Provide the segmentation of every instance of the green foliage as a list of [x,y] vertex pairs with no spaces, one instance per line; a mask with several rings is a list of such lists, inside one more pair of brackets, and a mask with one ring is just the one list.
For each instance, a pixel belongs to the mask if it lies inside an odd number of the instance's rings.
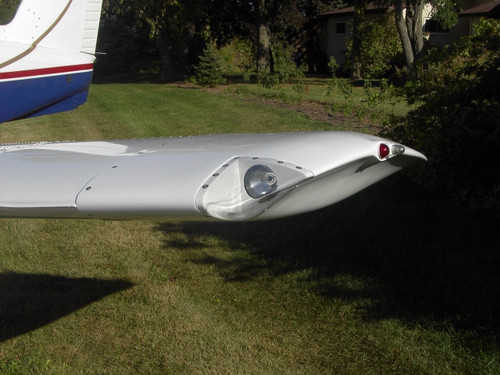
[[456,25],[458,21],[458,14],[460,13],[461,9],[459,1],[453,0],[430,0],[430,3],[433,7],[433,12],[432,16],[433,20],[438,21],[441,26],[445,29],[450,29]]
[[335,77],[337,73],[337,72],[340,68],[339,64],[337,62],[333,56],[331,56],[327,65],[332,76],[333,77]]
[[500,144],[500,22],[493,20],[482,20],[476,27],[476,34],[447,49],[432,51],[418,68],[419,76],[408,83],[406,87],[406,96],[411,103],[421,103],[419,107],[409,113],[406,119],[395,119],[387,134],[424,152],[429,158],[428,167],[419,179],[425,181],[431,188],[445,193],[456,201],[465,203],[474,208],[500,208],[500,160],[498,153]]
[[21,0],[0,0],[0,25],[4,25],[9,23],[14,17],[17,10],[21,2]]
[[288,50],[278,46],[272,48],[273,64],[273,72],[269,73],[265,72],[259,72],[258,79],[259,84],[266,88],[276,88],[281,84],[288,83],[290,79],[295,78],[299,80],[296,90],[296,92],[302,91],[303,87],[302,79],[306,76],[304,75],[305,67],[297,67]]
[[204,43],[204,33],[207,20],[202,7],[203,3],[192,0],[179,1],[171,0],[140,1],[126,0],[103,0],[103,15],[109,16],[123,17],[130,21],[126,28],[134,28],[147,31],[147,36],[154,44],[161,61],[163,69],[163,81],[184,80],[190,69],[197,62],[197,56],[201,54]]
[[[392,60],[402,52],[401,44],[395,24],[392,12],[386,14],[379,17],[373,21],[363,23],[359,25],[359,30],[361,42],[361,74],[363,78],[380,78],[385,76],[393,67]],[[346,57],[345,66],[350,66],[352,58],[352,39],[346,39],[347,52]]]
[[290,78],[304,78],[304,67],[298,67],[292,59],[290,51],[286,49],[279,46],[275,46],[272,50],[273,60],[273,71],[279,76],[279,81],[283,83],[288,82]]
[[258,73],[257,78],[259,85],[260,85],[265,88],[274,88],[278,87],[280,82],[279,79],[278,75],[261,71],[261,72]]
[[105,52],[105,54],[99,54],[96,61],[95,70],[95,76],[126,74],[150,73],[155,74],[161,72],[162,66],[160,58],[154,44],[149,37],[149,29],[144,25],[134,23],[134,17],[129,14],[123,14],[119,16],[104,12],[100,22],[99,35],[97,42],[97,50]]
[[216,53],[221,57],[222,69],[225,75],[232,76],[240,74],[247,75],[251,73],[255,68],[255,49],[250,40],[239,38],[235,38],[227,44],[219,49]]
[[379,86],[380,86],[378,90],[374,90],[373,87],[372,81],[368,80],[364,81],[364,86],[363,88],[366,95],[366,99],[362,100],[369,106],[373,107],[379,104],[385,100],[387,95],[390,91],[390,87],[387,79],[381,79]]
[[352,86],[351,82],[345,79],[337,79],[339,80],[335,80],[336,84],[336,85],[346,100],[350,98],[352,94],[353,90],[353,86]]
[[216,50],[215,45],[211,44],[204,50],[204,54],[201,56],[199,56],[199,64],[195,68],[195,73],[196,81],[200,86],[216,87],[226,82],[223,75],[221,59]]
[[[364,80],[363,91],[361,95],[358,88],[358,93],[354,94],[354,86],[351,80],[336,77],[336,71],[338,65],[332,56],[328,65],[332,73],[332,77],[326,81],[326,87],[319,101],[323,102],[325,98],[340,95],[345,99],[340,103],[338,98],[333,100],[333,104],[330,105],[333,112],[341,112],[346,116],[354,114],[357,118],[363,120],[368,114],[372,122],[383,124],[389,121],[389,119],[394,113],[398,100],[395,101],[394,88],[389,84],[387,79],[382,79],[378,81]],[[390,112],[388,109],[390,105]]]

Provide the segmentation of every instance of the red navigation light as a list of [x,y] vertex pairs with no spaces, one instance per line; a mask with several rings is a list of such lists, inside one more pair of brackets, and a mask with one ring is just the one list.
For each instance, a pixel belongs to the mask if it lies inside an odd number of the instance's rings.
[[379,157],[382,159],[386,158],[389,155],[390,151],[389,147],[385,144],[381,143],[379,147]]

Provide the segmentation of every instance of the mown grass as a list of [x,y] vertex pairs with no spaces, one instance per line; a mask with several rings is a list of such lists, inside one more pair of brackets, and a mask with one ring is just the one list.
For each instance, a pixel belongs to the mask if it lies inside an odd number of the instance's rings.
[[263,110],[261,105],[237,100],[233,98],[210,95],[203,91],[190,88],[181,88],[157,84],[121,84],[96,85],[92,88],[88,103],[74,113],[64,113],[28,121],[20,121],[2,126],[1,141],[8,142],[71,139],[75,140],[132,137],[146,137],[191,135],[211,133],[239,133],[326,129],[325,124],[309,121],[302,115],[269,108]]
[[[500,370],[498,341],[499,289],[498,218],[466,213],[428,198],[398,176],[383,182],[335,206],[313,213],[278,221],[254,223],[58,220],[0,219],[0,374],[477,374],[498,374]],[[231,96],[165,85],[137,83],[93,85],[88,103],[74,112],[0,125],[0,142],[169,136],[227,132],[263,132],[331,129],[331,125],[307,119],[305,115]]]
[[347,80],[340,78],[306,77],[302,78],[294,78],[285,83],[280,83],[267,88],[260,84],[253,84],[243,83],[236,79],[228,87],[227,91],[241,95],[252,95],[272,99],[277,99],[285,102],[298,103],[306,101],[321,104],[328,112],[337,112],[363,120],[367,119],[381,123],[387,122],[391,116],[404,116],[410,108],[404,99],[400,96],[396,95],[397,89],[393,87],[387,87],[382,93],[380,89],[380,82],[358,82],[354,84]]

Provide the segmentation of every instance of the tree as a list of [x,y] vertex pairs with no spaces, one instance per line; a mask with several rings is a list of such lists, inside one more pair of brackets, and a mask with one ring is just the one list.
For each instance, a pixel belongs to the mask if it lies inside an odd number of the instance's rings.
[[[406,1],[402,0],[394,0],[395,18],[396,25],[401,42],[406,62],[406,66],[410,69],[414,62],[422,53],[424,45],[423,43],[422,22],[422,13],[424,6],[424,0],[410,0]],[[405,4],[406,6],[406,19],[405,16]]]
[[216,87],[226,82],[223,76],[221,58],[216,52],[216,47],[213,43],[209,43],[209,45],[204,50],[203,55],[199,57],[199,62],[195,69],[195,76],[197,84],[208,87]]
[[[410,70],[415,60],[419,59],[423,54],[424,47],[423,30],[423,23],[422,16],[424,7],[426,3],[432,5],[433,9],[433,17],[445,28],[451,28],[457,23],[457,14],[460,8],[457,0],[432,0],[428,1],[420,0],[393,0],[395,11],[395,21],[405,58],[406,66]],[[405,15],[405,8],[406,10],[406,18]]]
[[[260,0],[256,2],[249,2],[238,0],[211,0],[207,2],[206,11],[211,36],[216,40],[218,46],[224,45],[236,37],[249,40],[254,44],[257,55],[255,59],[256,65],[256,70],[273,71],[273,63],[272,54],[273,46],[283,47],[292,52],[295,61],[299,64],[307,62],[312,71],[319,58],[319,34],[316,16],[323,11],[328,10],[332,0]],[[326,57],[324,63],[326,67]]]
[[313,58],[317,60],[317,55],[310,51],[314,49],[319,50],[317,33],[311,32],[315,24],[314,17],[332,1],[326,0],[260,0],[255,2],[236,0],[156,0],[137,1],[133,0],[104,0],[104,12],[110,16],[124,17],[135,21],[129,26],[138,30],[149,29],[149,39],[155,43],[163,64],[163,78],[167,80],[183,79],[189,72],[190,67],[195,66],[207,43],[214,41],[219,48],[235,38],[250,40],[255,47],[255,70],[269,72],[273,70],[272,50],[273,45],[286,48],[297,62],[303,63],[307,58],[310,66],[314,66]]
[[206,23],[203,1],[187,0],[181,2],[174,0],[154,0],[144,1],[122,0],[104,0],[104,9],[112,14],[133,16],[137,23],[148,26],[150,33],[150,37],[155,43],[163,64],[163,79],[169,81],[185,78],[188,67],[193,65],[197,61],[197,57],[203,49],[203,41],[202,32]]
[[[359,26],[358,32],[360,40],[360,75],[363,79],[380,78],[386,76],[393,69],[394,59],[402,54],[401,43],[394,22],[394,16],[392,10],[387,12],[372,20],[364,22]],[[346,58],[346,64],[350,64],[352,58],[353,40],[346,39],[346,45],[347,49]]]

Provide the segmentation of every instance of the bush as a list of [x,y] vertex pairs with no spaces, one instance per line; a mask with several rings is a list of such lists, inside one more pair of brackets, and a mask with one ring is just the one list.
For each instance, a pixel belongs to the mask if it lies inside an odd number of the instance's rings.
[[476,27],[476,32],[473,36],[464,38],[460,43],[441,51],[431,51],[416,69],[417,77],[406,84],[406,95],[409,102],[421,104],[403,119],[395,119],[385,135],[396,139],[425,153],[429,159],[428,166],[420,177],[420,182],[424,182],[430,189],[444,192],[458,202],[463,202],[474,208],[499,208],[500,176],[500,159],[498,153],[500,143],[500,22],[492,20],[483,20]]
[[230,76],[241,75],[247,75],[254,71],[255,67],[255,49],[250,40],[237,38],[235,38],[219,49],[216,53],[221,57],[222,69],[225,75]]
[[274,88],[284,83],[288,83],[292,77],[299,80],[298,86],[304,84],[300,81],[304,78],[305,67],[298,67],[287,50],[279,46],[274,46],[272,50],[273,64],[273,73],[262,72],[258,73],[258,81],[264,88]]

